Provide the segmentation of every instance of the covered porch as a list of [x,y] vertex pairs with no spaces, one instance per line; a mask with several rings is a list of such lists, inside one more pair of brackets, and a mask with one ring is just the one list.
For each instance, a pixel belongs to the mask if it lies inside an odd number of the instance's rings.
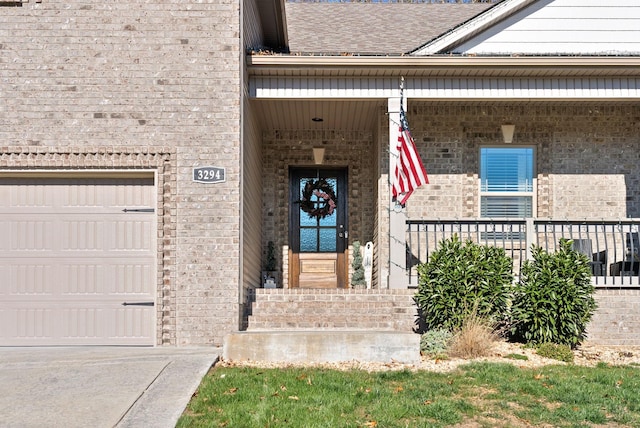
[[[275,249],[278,288],[305,287],[294,277],[304,270],[300,257],[295,258],[292,216],[301,197],[292,190],[292,175],[299,169],[341,169],[346,176],[343,229],[343,262],[342,281],[338,288],[350,288],[353,243],[373,242],[373,288],[407,288],[415,285],[412,266],[428,257],[428,248],[407,251],[419,238],[416,227],[428,228],[432,225],[489,224],[497,220],[482,213],[481,148],[529,148],[532,154],[530,217],[535,224],[564,222],[575,230],[584,222],[607,220],[612,224],[640,217],[640,171],[637,136],[640,131],[640,85],[631,66],[635,58],[614,58],[605,63],[598,58],[573,59],[572,63],[551,62],[544,58],[426,58],[394,59],[393,66],[382,58],[336,58],[254,56],[248,57],[249,87],[245,160],[255,168],[246,172],[246,186],[255,186],[252,198],[246,200],[245,209],[260,226],[251,225],[251,241],[257,245],[259,232],[260,264],[251,261],[253,268],[244,285],[261,286],[261,272],[266,269],[270,241]],[[399,106],[403,101],[411,130],[431,183],[417,190],[402,210],[391,201],[389,171],[395,160]],[[619,284],[626,268],[621,234],[616,241],[601,241],[605,230],[597,237],[573,239],[591,239],[593,253],[606,251],[607,261],[593,261],[603,269],[594,281]],[[525,231],[519,234],[517,264],[526,258],[526,248],[538,234]],[[510,141],[505,141],[502,129],[505,123],[516,128]],[[519,222],[523,215],[516,215],[505,220],[512,227]],[[405,79],[404,99],[400,99],[399,82],[402,75]],[[258,255],[254,245],[244,253]],[[323,159],[316,159],[317,149],[322,149]],[[326,269],[326,265],[315,264],[315,269]]]

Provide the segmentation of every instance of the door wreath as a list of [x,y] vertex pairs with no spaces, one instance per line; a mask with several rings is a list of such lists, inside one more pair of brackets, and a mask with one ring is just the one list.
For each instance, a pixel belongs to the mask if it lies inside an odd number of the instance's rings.
[[[321,178],[317,180],[310,180],[305,184],[300,202],[300,206],[303,211],[308,214],[310,218],[322,219],[333,214],[336,207],[336,195],[331,185],[324,179]],[[315,196],[319,199],[316,201],[312,201],[312,196]]]

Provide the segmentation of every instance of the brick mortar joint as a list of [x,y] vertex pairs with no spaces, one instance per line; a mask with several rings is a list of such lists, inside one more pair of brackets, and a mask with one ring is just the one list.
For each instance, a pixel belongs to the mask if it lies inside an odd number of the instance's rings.
[[110,146],[94,147],[72,146],[61,147],[45,146],[5,146],[0,149],[1,155],[21,155],[25,154],[32,155],[53,155],[58,154],[62,155],[66,154],[75,155],[133,155],[170,156],[175,155],[175,149],[163,146],[159,147],[148,147]]

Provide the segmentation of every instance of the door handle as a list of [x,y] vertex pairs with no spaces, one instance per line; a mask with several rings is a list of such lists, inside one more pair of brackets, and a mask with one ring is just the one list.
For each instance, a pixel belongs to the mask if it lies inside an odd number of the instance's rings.
[[344,225],[340,225],[339,228],[341,230],[338,234],[339,237],[342,238],[348,238],[348,231],[344,230]]

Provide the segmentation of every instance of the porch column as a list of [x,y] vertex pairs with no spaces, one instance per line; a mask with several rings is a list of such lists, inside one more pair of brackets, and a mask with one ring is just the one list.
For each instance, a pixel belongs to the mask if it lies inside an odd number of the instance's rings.
[[[395,202],[392,201],[392,193],[391,188],[396,162],[398,156],[397,145],[399,133],[400,113],[400,106],[401,98],[388,98],[389,136],[389,170],[388,174],[389,180],[388,196],[389,218],[389,269],[388,288],[397,289],[408,288],[409,283],[406,268],[406,223],[407,217],[405,209],[397,209]],[[404,107],[406,112],[406,99],[404,99]]]

